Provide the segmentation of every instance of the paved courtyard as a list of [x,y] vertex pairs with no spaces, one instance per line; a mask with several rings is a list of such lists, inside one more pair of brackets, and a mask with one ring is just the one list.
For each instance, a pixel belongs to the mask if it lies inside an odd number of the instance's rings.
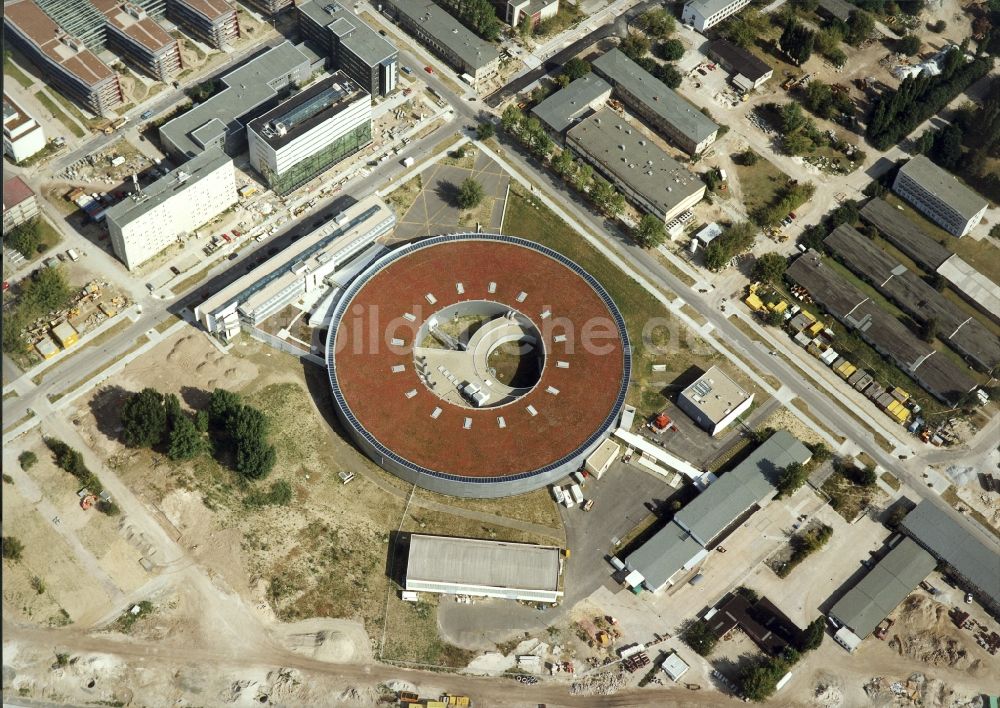
[[[421,173],[422,189],[410,209],[398,220],[394,236],[402,241],[424,236],[476,230],[476,220],[481,222],[483,231],[498,232],[501,224],[509,177],[503,169],[480,151],[469,148],[466,157],[457,160],[449,159],[435,164]],[[471,177],[482,185],[485,195],[482,206],[470,211],[462,210],[457,207],[455,199],[460,185],[466,179]]]

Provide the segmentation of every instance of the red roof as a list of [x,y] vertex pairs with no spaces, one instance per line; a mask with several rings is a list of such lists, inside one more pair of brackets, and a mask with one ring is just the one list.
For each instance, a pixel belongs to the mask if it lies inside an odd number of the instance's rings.
[[15,176],[3,183],[3,208],[5,211],[33,197],[35,192],[19,177]]
[[[619,395],[629,373],[624,370],[624,344],[609,306],[587,280],[562,263],[534,249],[513,243],[477,239],[471,235],[468,240],[449,241],[425,246],[388,263],[366,281],[346,305],[336,331],[335,376],[340,392],[354,417],[384,446],[412,464],[437,472],[466,477],[509,476],[538,470],[578,451],[603,425],[620,404]],[[540,380],[529,393],[503,406],[472,408],[449,403],[430,390],[418,376],[414,366],[413,341],[416,329],[432,314],[449,305],[470,300],[501,302],[529,317],[540,332],[546,357]],[[594,332],[594,346],[583,347],[584,332]],[[403,346],[389,346],[393,338],[404,340]],[[412,323],[403,317],[409,312],[418,316]],[[425,297],[429,292],[437,300],[432,306]],[[430,417],[435,408],[443,409],[437,418]],[[517,300],[521,292],[528,293],[522,303]],[[489,283],[496,282],[495,292],[489,292]],[[471,428],[465,429],[465,418],[471,419]],[[504,417],[505,428],[499,426],[498,417]],[[378,346],[354,344],[376,342]],[[401,364],[406,370],[393,372]]]

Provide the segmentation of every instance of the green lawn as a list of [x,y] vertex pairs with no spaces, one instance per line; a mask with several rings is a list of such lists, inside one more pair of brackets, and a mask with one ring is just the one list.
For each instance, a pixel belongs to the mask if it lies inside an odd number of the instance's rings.
[[772,203],[780,189],[789,181],[789,176],[761,155],[753,166],[735,165],[737,177],[739,181],[747,214],[752,214],[759,208]]
[[9,57],[5,56],[4,59],[4,74],[11,77],[24,88],[30,88],[34,82],[32,78],[26,74],[11,61]]
[[65,127],[77,137],[81,138],[86,136],[86,132],[78,125],[46,94],[41,90],[35,93],[36,99],[56,118],[63,123]]
[[38,230],[41,235],[41,243],[45,245],[47,250],[55,247],[61,240],[61,234],[44,218],[38,218]]

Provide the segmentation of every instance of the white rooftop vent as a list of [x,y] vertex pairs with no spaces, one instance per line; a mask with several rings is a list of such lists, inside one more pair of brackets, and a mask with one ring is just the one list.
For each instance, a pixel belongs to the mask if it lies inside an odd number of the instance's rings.
[[488,292],[491,293],[495,293],[496,291],[497,284],[494,282],[490,282],[488,286]]
[[505,420],[503,416],[498,416],[497,420],[499,429],[503,429],[506,428],[506,424]]
[[391,367],[391,371],[394,373],[401,373],[405,371],[406,369],[405,365],[401,364],[398,364]]
[[463,428],[467,430],[472,428],[472,418],[468,417],[464,418]]
[[529,404],[526,408],[527,412],[533,417],[537,415],[537,411],[533,406]]
[[442,411],[443,410],[439,407],[435,407],[433,411],[431,412],[430,416],[432,419],[436,419],[441,415]]
[[409,392],[408,390],[405,395],[407,399],[411,399],[417,395],[417,390],[412,388]]
[[437,301],[433,294],[429,293],[425,294],[425,299],[432,305],[436,303]]

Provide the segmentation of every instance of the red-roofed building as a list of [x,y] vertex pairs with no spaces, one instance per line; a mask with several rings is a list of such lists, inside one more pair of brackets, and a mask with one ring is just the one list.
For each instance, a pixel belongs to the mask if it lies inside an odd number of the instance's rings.
[[3,138],[4,152],[16,163],[27,159],[44,148],[46,144],[44,132],[41,126],[33,117],[29,115],[6,94],[3,94]]
[[6,231],[38,216],[38,208],[35,193],[21,178],[16,176],[3,182],[3,230]]

